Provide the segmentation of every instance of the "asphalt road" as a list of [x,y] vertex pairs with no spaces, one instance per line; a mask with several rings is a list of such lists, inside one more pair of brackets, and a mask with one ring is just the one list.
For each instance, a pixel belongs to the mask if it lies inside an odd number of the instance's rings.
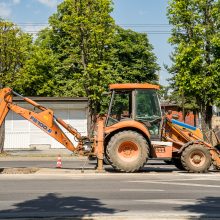
[[[38,218],[61,217],[58,219],[64,219],[68,217],[88,218],[107,219],[199,219],[206,218],[215,219],[220,218],[220,173],[213,171],[207,174],[189,174],[185,172],[181,172],[171,165],[164,165],[162,161],[150,161],[142,172],[133,174],[115,173],[107,166],[107,172],[99,174],[93,171],[94,162],[90,162],[86,166],[85,172],[81,173],[70,169],[74,166],[80,168],[83,161],[65,161],[63,162],[67,169],[58,170],[49,167],[52,161],[43,161],[43,164],[49,168],[40,169],[41,171],[34,174],[21,174],[17,175],[3,174],[0,175],[0,219],[13,218],[25,218],[29,219],[33,217]],[[23,161],[29,166],[31,162],[36,166],[38,161],[27,161]],[[0,161],[0,168],[6,162]]]

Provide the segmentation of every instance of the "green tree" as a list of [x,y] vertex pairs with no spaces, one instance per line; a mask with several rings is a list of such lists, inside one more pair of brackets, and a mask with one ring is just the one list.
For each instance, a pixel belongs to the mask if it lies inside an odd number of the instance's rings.
[[24,66],[20,69],[19,74],[20,78],[16,82],[16,86],[19,91],[27,96],[54,96],[58,93],[57,88],[56,79],[59,69],[59,61],[56,55],[49,49],[45,48],[41,48],[36,45],[33,45],[32,50],[29,55],[30,55],[30,59],[26,60]]
[[184,97],[195,97],[196,101],[195,105],[198,105],[202,116],[202,128],[204,132],[211,127],[212,106],[220,95],[220,58],[219,54],[220,44],[220,34],[219,30],[220,26],[220,0],[169,0],[168,13],[169,22],[173,25],[172,34],[169,41],[174,47],[174,51],[171,57],[174,64],[168,69],[173,75],[174,88],[178,91],[180,96],[184,93]]
[[[5,21],[0,18],[0,87],[11,87],[16,90],[18,90],[17,82],[20,77],[19,72],[23,66],[25,62],[29,57],[29,52],[31,48],[32,40],[31,36],[21,31],[17,26],[10,22]],[[0,153],[4,152],[3,151],[5,132],[5,124],[4,121],[0,129]]]
[[[112,11],[112,5],[111,0],[97,0],[93,1],[89,0],[66,0],[58,6],[57,12],[49,18],[49,28],[45,29],[41,31],[35,43],[38,53],[40,50],[49,52],[47,53],[42,52],[45,56],[49,55],[49,59],[43,57],[42,61],[45,65],[39,66],[40,62],[27,62],[32,64],[36,63],[37,68],[32,68],[28,63],[29,67],[25,69],[28,77],[28,68],[33,72],[29,75],[34,75],[38,78],[43,74],[50,76],[51,80],[50,84],[54,86],[53,92],[46,91],[47,85],[46,81],[40,80],[45,86],[41,86],[42,90],[35,93],[39,94],[61,96],[88,96],[90,103],[91,115],[95,115],[100,111],[101,107],[100,103],[104,103],[102,93],[107,90],[108,84],[118,82],[151,82],[157,80],[156,72],[159,68],[156,63],[156,59],[152,51],[152,47],[149,42],[147,36],[130,30],[124,30],[116,26],[113,19],[110,15]],[[49,70],[45,67],[46,63],[50,66]],[[54,58],[56,62],[51,62],[50,58]],[[41,55],[37,57],[41,60]],[[37,74],[36,70],[40,71]],[[54,76],[51,75],[53,71]]]
[[[5,138],[5,123],[4,121],[0,127],[0,154],[3,153],[4,144]],[[0,82],[0,91],[2,88],[2,86]]]
[[[108,0],[97,0],[93,1],[89,0],[66,0],[58,6],[57,12],[49,18],[50,29],[42,32],[37,43],[40,45],[50,49],[56,54],[61,64],[58,68],[59,70],[56,75],[56,80],[59,94],[70,96],[74,95],[85,95],[89,98],[91,115],[96,115],[100,109],[101,94],[105,89],[106,82],[110,81],[111,76],[113,76],[113,72],[109,63],[110,51],[106,50],[106,49],[113,39],[114,31],[114,21],[110,15],[112,8],[111,2]],[[49,38],[45,33],[49,33]]]
[[113,61],[113,66],[118,76],[122,77],[122,82],[127,82],[138,83],[145,82],[158,83],[158,77],[157,72],[160,68],[156,62],[157,58],[152,51],[153,47],[149,42],[148,38],[146,34],[140,33],[130,30],[125,30],[117,25],[116,32],[113,44],[112,43],[112,48],[114,56]]
[[0,20],[0,79],[1,79],[0,83],[3,87],[8,86],[6,87],[11,87],[15,89],[17,88],[17,81],[20,77],[19,74],[20,69],[22,68],[25,62],[29,57],[29,52],[31,48],[32,42],[32,40],[31,36],[25,33],[15,25],[13,23],[2,20]]

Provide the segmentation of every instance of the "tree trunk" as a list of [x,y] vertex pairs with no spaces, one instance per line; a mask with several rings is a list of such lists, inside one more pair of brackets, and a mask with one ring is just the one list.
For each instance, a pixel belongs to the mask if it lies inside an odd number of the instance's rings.
[[1,126],[0,129],[0,153],[2,153],[4,149],[4,145],[5,135],[5,121],[4,121]]
[[183,118],[182,119],[185,124],[185,110],[184,106],[185,102],[184,92],[182,92],[182,114]]
[[204,133],[211,129],[212,127],[212,106],[208,105],[204,106],[206,107],[201,108],[201,124],[203,133]]
[[89,103],[88,108],[89,106],[88,114],[88,118],[87,116],[88,122],[87,121],[88,131],[88,137],[91,137],[89,138],[93,137],[95,129],[96,129],[97,116],[96,109],[93,108],[93,102],[92,104],[91,100],[89,100]]
[[193,115],[194,123],[194,127],[197,127],[197,111],[195,110],[193,110]]

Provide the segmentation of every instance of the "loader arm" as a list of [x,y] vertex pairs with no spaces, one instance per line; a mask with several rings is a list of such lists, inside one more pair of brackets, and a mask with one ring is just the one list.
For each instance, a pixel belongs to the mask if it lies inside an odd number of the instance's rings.
[[[172,142],[173,144],[173,152],[183,153],[182,152],[183,150],[192,143],[199,143],[203,146],[208,149],[211,155],[213,162],[214,165],[220,169],[220,153],[219,149],[215,147],[216,146],[211,144],[211,143],[204,140],[203,135],[200,129],[197,128],[175,120],[171,120],[164,116],[163,123],[161,132],[161,136],[163,140]],[[217,134],[213,131],[212,130],[213,134],[211,135],[215,135],[220,134],[219,130],[216,130]],[[220,139],[218,139],[216,143],[220,144]]]
[[[0,127],[10,110],[26,119],[55,139],[71,151],[81,151],[83,144],[83,138],[78,131],[69,125],[65,123],[62,119],[56,117],[51,109],[47,109],[47,108],[28,98],[22,96],[15,92],[9,88],[5,88],[0,91]],[[13,95],[19,96],[26,102],[32,105],[40,110],[40,112],[35,112],[21,107],[13,103]],[[59,124],[72,134],[76,138],[78,142],[77,146],[75,146],[61,129],[58,125]]]

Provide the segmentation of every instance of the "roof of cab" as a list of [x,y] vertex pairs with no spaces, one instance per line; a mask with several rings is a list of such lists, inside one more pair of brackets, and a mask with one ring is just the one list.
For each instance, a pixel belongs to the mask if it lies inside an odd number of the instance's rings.
[[111,84],[109,85],[109,89],[112,90],[117,89],[115,90],[126,89],[154,89],[158,90],[160,89],[159,85],[157,85],[146,83],[127,83],[123,84]]

